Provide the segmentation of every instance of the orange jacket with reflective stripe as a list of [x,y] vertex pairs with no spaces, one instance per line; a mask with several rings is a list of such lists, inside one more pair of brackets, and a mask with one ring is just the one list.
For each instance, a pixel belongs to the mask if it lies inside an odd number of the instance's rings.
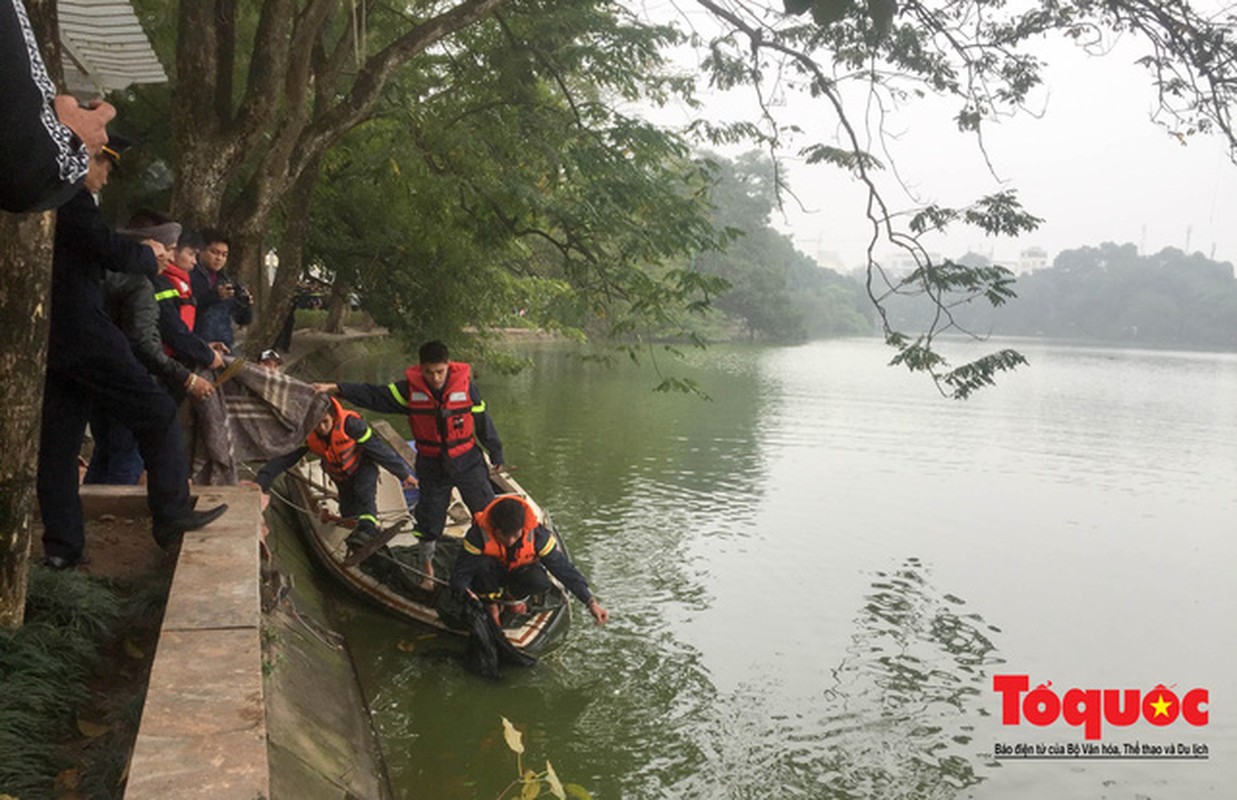
[[[482,554],[497,559],[510,571],[536,562],[538,557],[532,533],[540,524],[534,509],[525,499],[514,496],[500,496],[475,515],[474,522],[482,531],[484,540]],[[519,541],[515,546],[514,551],[510,550],[494,536],[492,524],[489,519],[489,513],[495,504],[504,500],[516,500],[524,506],[524,521]]]
[[[361,451],[358,440],[352,438],[345,431],[345,422],[349,417],[361,418],[357,412],[344,409],[337,399],[331,397],[332,411],[335,421],[328,439],[319,435],[316,430],[310,432],[306,440],[306,447],[321,457],[325,470],[334,480],[347,480],[356,470],[360,462]],[[369,431],[364,438],[368,438]]]

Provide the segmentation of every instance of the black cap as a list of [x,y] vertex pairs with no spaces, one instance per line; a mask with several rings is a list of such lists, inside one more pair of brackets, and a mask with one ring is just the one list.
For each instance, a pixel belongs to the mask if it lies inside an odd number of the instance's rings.
[[100,154],[110,159],[114,166],[118,166],[121,160],[121,156],[128,148],[132,146],[133,141],[117,133],[109,131],[107,143],[103,147]]

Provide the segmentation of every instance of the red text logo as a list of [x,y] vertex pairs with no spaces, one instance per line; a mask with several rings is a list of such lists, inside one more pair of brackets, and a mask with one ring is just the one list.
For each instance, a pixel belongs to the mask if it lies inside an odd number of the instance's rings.
[[1002,696],[1002,721],[1004,725],[1019,725],[1023,719],[1035,726],[1047,726],[1062,718],[1071,726],[1082,726],[1087,740],[1100,739],[1103,722],[1116,726],[1129,726],[1141,718],[1153,725],[1163,727],[1182,719],[1190,725],[1203,726],[1208,724],[1209,690],[1195,687],[1180,697],[1162,683],[1145,693],[1137,689],[1087,689],[1071,688],[1060,695],[1051,688],[1051,682],[1043,683],[1029,691],[1029,676],[1021,675],[994,675],[993,689]]

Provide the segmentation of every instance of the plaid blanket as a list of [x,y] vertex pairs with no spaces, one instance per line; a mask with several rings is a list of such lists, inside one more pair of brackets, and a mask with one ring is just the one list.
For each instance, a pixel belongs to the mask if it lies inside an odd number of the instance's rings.
[[[291,451],[302,445],[308,434],[329,408],[329,399],[324,395],[315,395],[310,385],[284,374],[245,362],[237,373],[211,396],[193,404],[193,453],[191,475],[197,485],[231,485],[237,483],[237,463],[263,461]],[[211,380],[208,373],[201,376]]]

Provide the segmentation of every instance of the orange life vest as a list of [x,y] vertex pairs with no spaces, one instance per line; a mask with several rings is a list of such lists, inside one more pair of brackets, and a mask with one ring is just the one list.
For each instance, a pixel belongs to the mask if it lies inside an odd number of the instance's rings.
[[470,394],[470,365],[462,362],[449,362],[448,377],[441,393],[442,401],[438,401],[428,386],[418,364],[408,367],[406,371],[409,393],[406,403],[409,409],[408,421],[419,454],[432,458],[441,458],[445,445],[447,457],[459,457],[474,447],[474,422],[472,414],[473,403]]
[[[500,496],[487,505],[486,508],[474,515],[474,522],[482,530],[484,542],[482,554],[497,559],[509,571],[537,562],[537,556],[533,534],[539,523],[535,510],[525,499],[514,496]],[[524,522],[519,542],[515,545],[512,552],[494,536],[492,524],[489,519],[489,512],[497,502],[512,499],[521,503],[524,508]]]
[[320,436],[316,430],[310,432],[306,439],[306,446],[313,452],[320,456],[324,467],[328,474],[337,481],[346,480],[354,473],[359,465],[361,453],[360,443],[369,438],[370,431],[360,440],[355,440],[345,432],[345,421],[350,418],[361,418],[357,412],[344,409],[337,399],[331,397],[332,411],[335,422],[328,439]]

